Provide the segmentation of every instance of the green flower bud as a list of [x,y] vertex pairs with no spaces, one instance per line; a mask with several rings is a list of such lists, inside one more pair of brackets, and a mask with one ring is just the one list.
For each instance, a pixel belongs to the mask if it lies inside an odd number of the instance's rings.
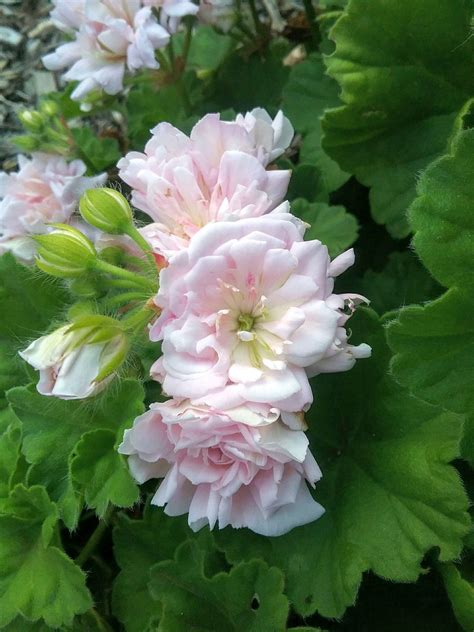
[[12,138],[13,142],[20,150],[30,152],[38,149],[39,145],[38,140],[32,136],[24,135],[19,135]]
[[130,206],[124,196],[116,190],[108,188],[88,189],[83,195],[80,201],[80,212],[85,221],[97,228],[109,234],[125,234],[133,222],[133,216]]
[[80,231],[67,225],[55,224],[55,230],[48,234],[35,236],[35,240],[39,245],[36,261],[37,266],[42,270],[50,275],[65,278],[73,278],[82,276],[93,267],[97,258],[97,254],[93,243]]
[[23,110],[18,116],[25,129],[31,132],[39,132],[43,129],[45,122],[44,118],[39,112],[35,111],[27,110]]
[[54,101],[48,100],[45,101],[40,104],[40,109],[42,113],[49,117],[53,117],[57,115],[59,112],[59,107]]

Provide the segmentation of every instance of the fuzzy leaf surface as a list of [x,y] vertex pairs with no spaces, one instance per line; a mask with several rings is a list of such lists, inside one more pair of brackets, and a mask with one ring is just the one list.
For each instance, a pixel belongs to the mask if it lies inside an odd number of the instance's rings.
[[75,484],[83,491],[86,505],[96,510],[97,515],[101,517],[105,514],[109,503],[121,507],[129,507],[137,501],[139,496],[138,487],[131,477],[125,459],[116,451],[116,431],[100,428],[85,433],[74,448],[74,455],[70,461],[71,475]]
[[445,150],[456,113],[474,92],[474,76],[472,72],[474,40],[471,36],[472,3],[468,0],[382,0],[374,3],[369,0],[352,0],[329,34],[336,44],[336,52],[326,58],[328,72],[339,83],[343,105],[327,112],[323,120],[324,139],[323,148],[347,171],[356,175],[361,182],[371,188],[371,205],[374,220],[385,225],[394,237],[405,237],[410,231],[405,212],[415,196],[416,174]]
[[62,518],[70,529],[75,528],[81,504],[80,494],[73,484],[70,469],[70,461],[77,443],[85,433],[99,428],[114,432],[117,440],[121,438],[123,428],[132,424],[133,420],[143,409],[143,390],[139,383],[130,379],[116,383],[103,395],[89,402],[67,401],[41,396],[31,387],[22,387],[11,389],[8,394],[8,399],[14,411],[23,424],[23,440],[22,451],[31,466],[29,477],[30,484],[41,484],[46,487],[51,498],[58,503]]
[[17,486],[7,501],[2,503],[0,511],[0,529],[2,536],[0,543],[0,626],[2,627],[21,615],[35,622],[41,618],[51,627],[70,625],[75,614],[82,613],[91,608],[92,600],[85,584],[85,575],[81,570],[57,545],[54,529],[59,516],[55,505],[49,499],[45,489],[39,486],[28,488]]
[[160,632],[179,632],[184,629],[191,629],[202,632],[220,630],[256,632],[283,632],[286,628],[286,622],[288,614],[288,599],[283,595],[284,577],[278,568],[270,568],[260,559],[240,564],[227,573],[219,573],[210,578],[206,576],[204,565],[206,552],[194,541],[187,541],[178,548],[174,559],[159,563],[151,569],[150,590],[155,599],[159,599],[163,606],[163,612],[159,628]]

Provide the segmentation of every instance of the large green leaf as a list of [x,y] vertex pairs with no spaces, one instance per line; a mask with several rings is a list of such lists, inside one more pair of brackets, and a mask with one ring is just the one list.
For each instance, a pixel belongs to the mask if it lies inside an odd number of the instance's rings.
[[55,627],[71,624],[74,615],[88,610],[93,603],[85,584],[85,575],[58,546],[55,528],[58,518],[56,506],[49,499],[45,489],[38,486],[27,489],[22,486],[17,486],[7,501],[2,504],[0,510],[0,531],[2,535],[0,542],[0,628],[21,615],[33,621],[42,618],[48,626]]
[[113,535],[114,541],[114,553],[121,570],[114,583],[113,592],[113,612],[124,625],[127,632],[146,632],[149,628],[161,615],[161,605],[152,599],[148,587],[150,568],[158,562],[173,558],[176,547],[191,534],[185,518],[168,518],[161,509],[154,507],[147,507],[142,520],[133,520],[120,513]]
[[337,83],[331,78],[325,74],[325,69],[321,55],[313,52],[306,60],[293,66],[287,83],[283,92],[283,110],[299,133],[303,134],[303,141],[300,153],[301,162],[316,165],[320,173],[320,186],[325,192],[330,192],[340,187],[347,179],[349,175],[341,170],[337,163],[328,156],[321,146],[321,118],[327,108],[334,108],[340,103],[338,95],[339,89]]
[[190,629],[202,632],[206,631],[213,632],[220,630],[255,632],[283,632],[286,628],[286,621],[288,614],[288,600],[283,594],[284,577],[280,570],[268,567],[263,561],[257,560],[239,564],[228,573],[219,573],[210,578],[205,574],[205,561],[206,551],[193,541],[187,541],[178,548],[174,560],[164,561],[155,565],[150,572],[151,579],[150,586],[151,594],[162,603],[163,611],[159,627],[160,632],[179,632]]
[[268,562],[284,569],[287,579],[287,594],[297,610],[305,616],[318,610],[323,616],[339,617],[355,599],[362,572],[371,570],[383,577],[398,581],[414,581],[422,570],[421,561],[430,547],[439,547],[441,560],[450,560],[460,554],[463,536],[469,531],[468,502],[457,472],[448,463],[458,455],[463,419],[454,413],[446,412],[415,398],[393,381],[387,373],[389,354],[384,341],[384,331],[371,310],[362,310],[350,322],[354,340],[368,342],[373,347],[373,358],[359,362],[353,370],[345,374],[320,376],[314,380],[315,405],[308,416],[312,449],[323,472],[323,478],[316,488],[316,498],[327,510],[320,520],[278,538],[267,539],[249,533],[226,530],[218,538],[232,561],[261,556]]
[[423,307],[406,308],[400,312],[398,319],[388,327],[388,340],[395,354],[392,363],[392,369],[396,378],[419,396],[450,410],[466,415],[466,429],[462,447],[462,455],[474,465],[474,396],[472,386],[474,375],[474,328],[471,315],[474,309],[472,294],[474,259],[474,189],[471,184],[473,167],[474,129],[460,129],[452,141],[449,153],[438,160],[426,170],[419,183],[418,196],[410,210],[410,218],[415,231],[414,244],[425,265],[440,282],[452,289],[436,301]]
[[371,203],[374,220],[386,225],[393,236],[402,237],[410,233],[405,213],[415,194],[416,174],[445,149],[456,113],[474,92],[473,54],[474,40],[471,36],[472,2],[465,0],[351,0],[345,12],[332,29],[331,36],[337,46],[335,52],[326,59],[329,74],[339,82],[343,105],[326,113],[323,123],[325,135],[323,146],[343,169],[355,174],[362,183],[371,187]]
[[[143,411],[143,390],[139,383],[133,380],[125,380],[114,385],[103,395],[91,401],[67,401],[41,396],[31,387],[18,387],[9,391],[8,398],[13,409],[23,424],[23,441],[22,450],[28,462],[32,465],[29,475],[29,483],[45,485],[52,499],[58,503],[63,519],[69,528],[74,528],[77,522],[81,501],[78,489],[74,487],[70,471],[70,462],[76,445],[84,434],[95,429],[107,429],[113,431],[115,438],[119,439],[124,427],[130,425],[135,417]],[[95,480],[88,483],[88,492],[91,493]],[[97,472],[104,466],[102,460],[97,463]],[[118,468],[124,467],[120,461]]]
[[74,454],[70,463],[71,475],[78,488],[83,491],[86,505],[95,509],[98,516],[102,517],[105,513],[109,503],[121,507],[128,507],[137,502],[139,496],[137,487],[130,474],[125,459],[116,451],[116,431],[100,428],[85,433],[74,448]]
[[448,287],[459,284],[459,287],[474,286],[474,182],[472,176],[474,172],[474,129],[462,130],[454,137],[449,153],[430,165],[421,178],[418,187],[418,195],[410,210],[409,217],[415,234],[413,242],[416,250],[425,265],[439,282]]

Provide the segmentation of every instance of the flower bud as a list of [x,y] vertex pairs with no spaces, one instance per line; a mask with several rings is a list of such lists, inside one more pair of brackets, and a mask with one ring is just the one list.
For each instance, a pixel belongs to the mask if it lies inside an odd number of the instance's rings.
[[126,357],[129,347],[129,341],[119,322],[109,317],[98,315],[87,315],[36,340],[20,353],[21,357],[41,373],[37,389],[43,395],[59,397],[61,399],[83,399],[96,394],[106,387]]
[[83,195],[80,201],[80,212],[84,220],[93,226],[109,234],[124,234],[132,223],[133,219],[132,211],[125,197],[116,190],[108,188],[88,189]]
[[45,122],[43,117],[38,111],[25,110],[18,114],[19,118],[25,129],[31,132],[39,132],[43,129]]
[[47,101],[42,102],[40,108],[41,112],[45,114],[45,115],[49,117],[53,117],[57,115],[59,112],[59,108],[57,104],[53,101],[49,100],[45,100]]
[[33,237],[39,245],[37,254],[36,263],[39,268],[50,275],[65,278],[71,278],[80,277],[92,268],[97,256],[93,243],[80,231],[67,225],[57,224],[51,233]]

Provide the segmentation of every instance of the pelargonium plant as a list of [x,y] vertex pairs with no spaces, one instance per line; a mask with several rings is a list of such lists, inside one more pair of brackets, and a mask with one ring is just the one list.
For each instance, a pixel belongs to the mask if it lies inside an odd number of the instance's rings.
[[0,630],[244,631],[329,630],[474,630],[473,543],[469,503],[474,462],[471,329],[473,245],[472,8],[465,0],[285,2],[273,0],[53,0],[50,17],[65,39],[42,60],[56,76],[60,89],[41,98],[37,108],[18,113],[25,133],[10,140],[19,148],[18,169],[0,174],[1,382],[0,443]]

